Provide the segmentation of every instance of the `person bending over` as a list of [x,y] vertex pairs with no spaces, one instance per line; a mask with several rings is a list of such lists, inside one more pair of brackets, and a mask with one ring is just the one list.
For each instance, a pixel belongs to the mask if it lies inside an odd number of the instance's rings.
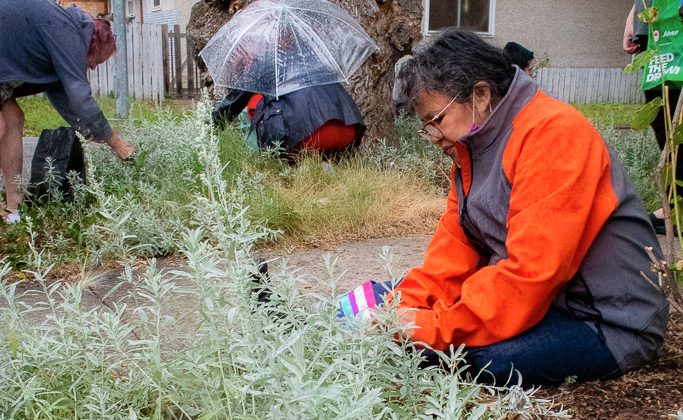
[[18,210],[22,199],[22,193],[17,181],[22,172],[24,115],[15,98],[44,92],[58,112],[67,122],[86,136],[107,144],[115,155],[123,160],[130,159],[138,150],[114,133],[92,95],[87,76],[87,68],[94,69],[113,55],[116,51],[115,40],[108,21],[92,18],[73,5],[65,9],[49,0],[0,1],[0,99],[0,167],[4,182],[7,209],[0,212],[7,223],[17,223],[20,218]]

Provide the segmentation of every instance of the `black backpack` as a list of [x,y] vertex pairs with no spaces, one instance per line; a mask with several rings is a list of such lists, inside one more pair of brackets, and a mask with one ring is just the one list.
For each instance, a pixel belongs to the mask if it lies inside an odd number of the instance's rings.
[[[45,129],[41,132],[31,164],[31,172],[28,190],[34,199],[42,199],[50,196],[51,192],[57,191],[61,192],[63,198],[68,199],[73,198],[73,187],[68,183],[67,174],[73,170],[82,181],[86,182],[84,153],[81,143],[78,139],[73,128],[61,127],[53,130]],[[50,158],[52,164],[47,164]]]

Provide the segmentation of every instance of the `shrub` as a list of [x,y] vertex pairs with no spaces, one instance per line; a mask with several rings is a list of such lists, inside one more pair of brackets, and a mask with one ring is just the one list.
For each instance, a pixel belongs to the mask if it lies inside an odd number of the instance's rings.
[[[197,230],[185,232],[184,250],[189,262],[186,269],[162,272],[152,260],[148,268],[134,276],[128,268],[120,285],[129,290],[125,298],[103,307],[87,308],[83,298],[88,282],[60,286],[46,284],[43,273],[34,273],[41,292],[18,292],[18,284],[2,286],[0,363],[0,411],[10,418],[311,418],[327,417],[344,418],[498,418],[508,414],[564,415],[563,411],[553,411],[550,402],[534,399],[534,390],[481,386],[461,378],[462,352],[443,358],[443,367],[419,368],[421,357],[409,343],[392,338],[401,331],[392,320],[397,314],[391,309],[378,315],[386,329],[362,323],[344,324],[335,319],[333,290],[300,293],[299,281],[283,268],[272,276],[274,304],[259,307],[250,292],[253,263],[244,258],[225,261],[223,246],[232,243],[232,255],[241,254],[240,245]],[[9,269],[6,265],[0,273],[0,281]]]
[[[273,233],[263,224],[250,221],[246,216],[248,198],[254,186],[238,175],[235,188],[230,188],[229,170],[218,156],[219,142],[207,123],[208,107],[201,106],[194,119],[194,136],[187,141],[197,151],[193,169],[199,179],[184,209],[192,223],[179,228],[177,248],[188,261],[182,268],[162,269],[151,259],[146,268],[135,269],[125,262],[119,285],[99,298],[106,304],[89,307],[83,295],[97,284],[97,278],[87,278],[76,284],[49,283],[46,278],[50,270],[37,250],[30,276],[38,287],[26,291],[21,283],[4,284],[12,267],[0,261],[0,335],[0,412],[11,418],[307,418],[498,418],[510,415],[560,417],[567,415],[547,401],[534,398],[534,389],[525,390],[513,384],[507,388],[478,385],[462,377],[462,351],[455,349],[450,357],[441,353],[442,367],[420,368],[421,354],[408,342],[394,338],[401,335],[395,307],[377,313],[378,324],[356,320],[341,322],[336,319],[336,280],[333,260],[326,260],[330,279],[318,279],[311,292],[303,292],[302,281],[283,265],[271,274],[272,303],[259,306],[254,295],[252,248],[255,242]],[[131,253],[125,236],[115,226],[125,226],[133,216],[121,209],[105,219],[123,255]]]
[[657,144],[650,130],[636,131],[619,129],[609,126],[599,126],[599,131],[608,144],[615,150],[627,173],[644,203],[647,210],[652,211],[662,206],[658,195],[654,176],[654,172],[659,156]]

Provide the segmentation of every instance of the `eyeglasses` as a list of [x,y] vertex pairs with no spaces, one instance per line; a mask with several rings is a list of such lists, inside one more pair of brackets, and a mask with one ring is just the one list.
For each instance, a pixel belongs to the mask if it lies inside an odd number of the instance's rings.
[[461,94],[456,94],[451,100],[444,108],[431,119],[427,122],[422,125],[422,126],[417,132],[420,136],[426,140],[430,141],[433,139],[439,139],[443,137],[442,131],[433,125],[436,124],[440,124],[444,117],[445,112],[454,102]]

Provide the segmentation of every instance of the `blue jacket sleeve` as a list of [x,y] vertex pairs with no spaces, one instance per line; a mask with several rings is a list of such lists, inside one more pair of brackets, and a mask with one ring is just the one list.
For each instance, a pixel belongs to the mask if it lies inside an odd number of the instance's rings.
[[48,25],[44,25],[37,27],[45,47],[49,53],[54,68],[60,79],[60,83],[56,83],[46,94],[59,113],[67,122],[87,136],[92,135],[96,141],[103,142],[107,140],[112,136],[113,132],[103,113],[92,96],[90,87],[87,77],[87,56],[88,46],[83,44],[82,38],[76,33],[68,28],[58,28]]

